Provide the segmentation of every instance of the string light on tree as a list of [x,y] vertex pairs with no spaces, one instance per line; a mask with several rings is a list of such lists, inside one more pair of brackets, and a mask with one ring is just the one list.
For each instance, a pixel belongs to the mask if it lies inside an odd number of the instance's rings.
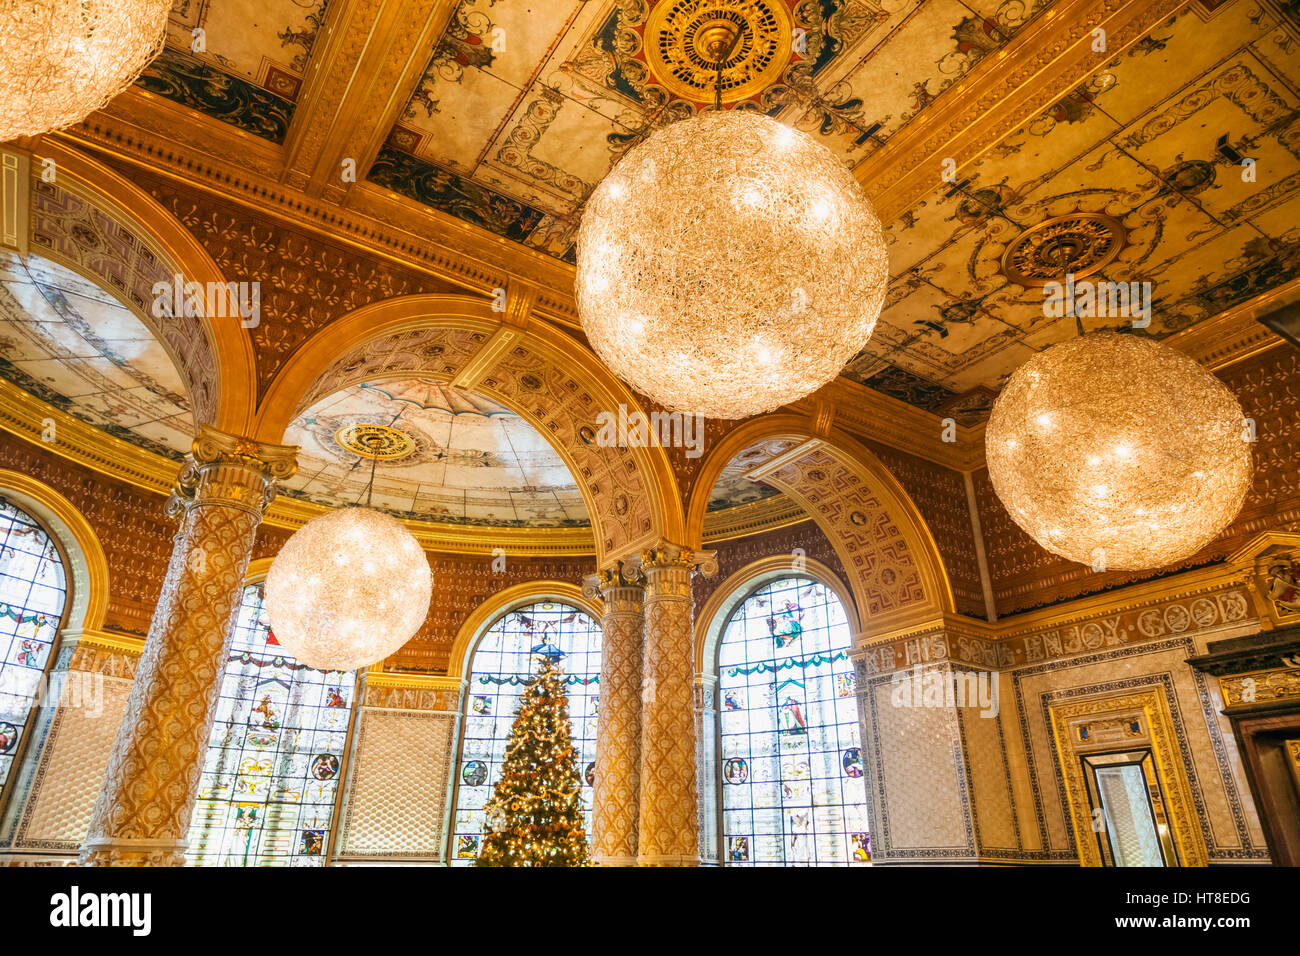
[[512,725],[499,778],[484,809],[488,827],[476,866],[580,866],[588,864],[588,844],[583,822],[582,790],[578,772],[578,752],[572,744],[565,673],[556,654],[543,657],[537,672],[520,697],[519,709]]
[[992,409],[985,435],[990,482],[1014,521],[1049,552],[1099,569],[1138,570],[1162,567],[1189,557],[1211,542],[1236,516],[1252,483],[1251,449],[1242,409],[1231,391],[1194,360],[1166,345],[1129,335],[1105,332],[1082,335],[1039,353],[1013,374]]
[[128,88],[163,47],[170,0],[26,0],[6,4],[0,23],[0,143],[22,135],[37,135],[76,123]]

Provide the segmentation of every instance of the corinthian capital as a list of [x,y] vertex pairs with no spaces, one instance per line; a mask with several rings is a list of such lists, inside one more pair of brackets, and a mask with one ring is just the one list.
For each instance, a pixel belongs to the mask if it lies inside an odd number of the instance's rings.
[[291,477],[296,471],[297,446],[275,445],[224,433],[206,424],[201,424],[190,453],[182,464],[174,490],[167,503],[167,513],[175,518],[187,508],[197,504],[217,504],[246,511],[259,517],[275,496],[277,482]]

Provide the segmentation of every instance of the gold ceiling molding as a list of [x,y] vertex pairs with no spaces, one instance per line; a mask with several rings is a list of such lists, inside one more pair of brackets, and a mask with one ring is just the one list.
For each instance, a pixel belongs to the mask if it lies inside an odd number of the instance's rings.
[[254,171],[241,164],[245,157],[265,155],[265,146],[281,155],[282,149],[201,114],[153,97],[164,108],[182,111],[175,126],[197,141],[214,140],[220,143],[220,159],[187,142],[166,139],[174,124],[165,121],[160,132],[138,128],[126,116],[152,112],[139,106],[149,94],[134,87],[111,104],[112,116],[99,111],[71,130],[47,135],[42,141],[56,141],[154,172],[186,188],[198,188],[213,196],[280,219],[491,298],[494,289],[507,287],[511,279],[529,282],[541,289],[536,312],[567,327],[579,328],[572,296],[573,266],[367,182],[353,183],[343,206],[312,197],[281,182],[282,162],[277,159]]
[[842,428],[858,437],[877,442],[956,471],[969,471],[981,466],[983,461],[982,425],[974,428],[952,422],[951,431],[954,441],[944,441],[947,419],[942,415],[921,409],[844,377],[840,376],[813,394],[787,407],[789,411],[810,416],[812,433],[821,436],[834,427]]
[[810,516],[796,503],[781,494],[771,497],[706,513],[704,520],[703,541],[705,545],[750,536],[758,533],[777,530],[811,520]]
[[[954,160],[957,170],[966,167],[1083,81],[1186,4],[1186,0],[1061,0],[1025,26],[998,52],[987,57],[878,149],[860,162],[854,170],[883,222],[888,224],[945,184],[941,177],[945,158]],[[1093,30],[1105,29],[1106,53],[1093,52]]]
[[1180,350],[1211,370],[1216,370],[1286,342],[1258,320],[1260,316],[1300,300],[1300,278],[1295,278],[1251,299],[1168,337],[1164,343]]
[[285,181],[313,197],[322,196],[336,202],[343,199],[351,185],[343,177],[343,163],[350,161],[356,182],[364,180],[388,132],[399,117],[428,66],[429,54],[438,44],[458,3],[453,0],[360,0],[356,2],[327,4],[324,22],[309,57],[300,95],[285,138]]

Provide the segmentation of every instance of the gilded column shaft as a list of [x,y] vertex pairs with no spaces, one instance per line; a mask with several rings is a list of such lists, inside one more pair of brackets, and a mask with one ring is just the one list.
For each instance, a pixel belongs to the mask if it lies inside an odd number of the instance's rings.
[[694,659],[690,579],[694,568],[694,553],[676,548],[662,548],[643,554],[642,565],[646,581],[644,616],[645,642],[642,687],[641,778],[638,837],[638,864],[652,866],[699,865],[695,722]]
[[621,566],[600,575],[595,590],[603,599],[600,694],[593,804],[592,856],[597,865],[630,866],[637,862],[640,785],[641,686],[643,659],[643,577]]
[[231,636],[231,629],[263,510],[274,495],[274,480],[293,474],[293,450],[236,439],[204,426],[182,471],[167,511],[180,522],[164,583],[80,857],[81,866],[183,865],[188,831]]

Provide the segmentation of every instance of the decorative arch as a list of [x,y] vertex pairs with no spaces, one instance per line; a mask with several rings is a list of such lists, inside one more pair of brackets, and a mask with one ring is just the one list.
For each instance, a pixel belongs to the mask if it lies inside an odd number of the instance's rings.
[[766,557],[750,563],[729,576],[715,588],[696,616],[695,629],[695,674],[708,675],[715,673],[717,648],[722,632],[735,609],[753,592],[770,581],[788,577],[810,577],[831,589],[839,599],[854,633],[862,631],[853,597],[837,574],[828,565],[810,558],[804,558],[798,568],[794,567],[790,557],[784,554]]
[[797,443],[790,451],[773,459],[763,480],[784,492],[810,515],[834,546],[848,575],[860,625],[876,632],[941,616],[954,610],[953,592],[938,547],[920,512],[894,476],[866,446],[843,430],[833,428],[818,432],[808,418],[793,414],[777,414],[753,419],[732,430],[708,453],[692,491],[686,514],[688,538],[696,547],[702,546],[704,519],[711,490],[727,463],[742,450],[762,440],[787,439]]
[[0,468],[0,494],[42,521],[63,548],[72,582],[71,599],[66,618],[65,629],[75,631],[93,631],[103,629],[109,594],[109,576],[106,555],[92,526],[74,505],[54,489],[21,473]]
[[427,377],[474,390],[514,410],[548,439],[577,481],[592,520],[597,561],[600,566],[662,540],[681,541],[684,530],[680,493],[664,448],[601,447],[597,442],[598,414],[642,410],[639,400],[583,344],[543,321],[510,324],[483,299],[457,295],[417,295],[384,300],[356,310],[315,334],[288,362],[272,382],[258,412],[255,437],[279,442],[295,416],[315,400],[361,382],[401,377]]
[[[156,282],[172,283],[177,274],[186,282],[226,284],[226,279],[198,240],[153,198],[127,178],[53,137],[44,137],[37,148],[31,177],[30,212],[32,239],[42,256],[72,269],[116,295],[138,315],[168,351],[185,384],[196,424],[205,423],[235,434],[245,435],[251,426],[255,388],[255,361],[251,338],[239,318],[193,317],[178,316],[161,321],[152,315],[153,287]],[[51,184],[42,180],[36,161],[49,159],[55,161],[56,179]]]
[[580,585],[557,580],[538,579],[511,586],[494,594],[476,608],[466,619],[458,631],[450,652],[448,675],[463,680],[468,678],[468,670],[476,643],[497,619],[516,608],[548,599],[576,606],[599,621],[603,614],[603,602],[584,596]]

